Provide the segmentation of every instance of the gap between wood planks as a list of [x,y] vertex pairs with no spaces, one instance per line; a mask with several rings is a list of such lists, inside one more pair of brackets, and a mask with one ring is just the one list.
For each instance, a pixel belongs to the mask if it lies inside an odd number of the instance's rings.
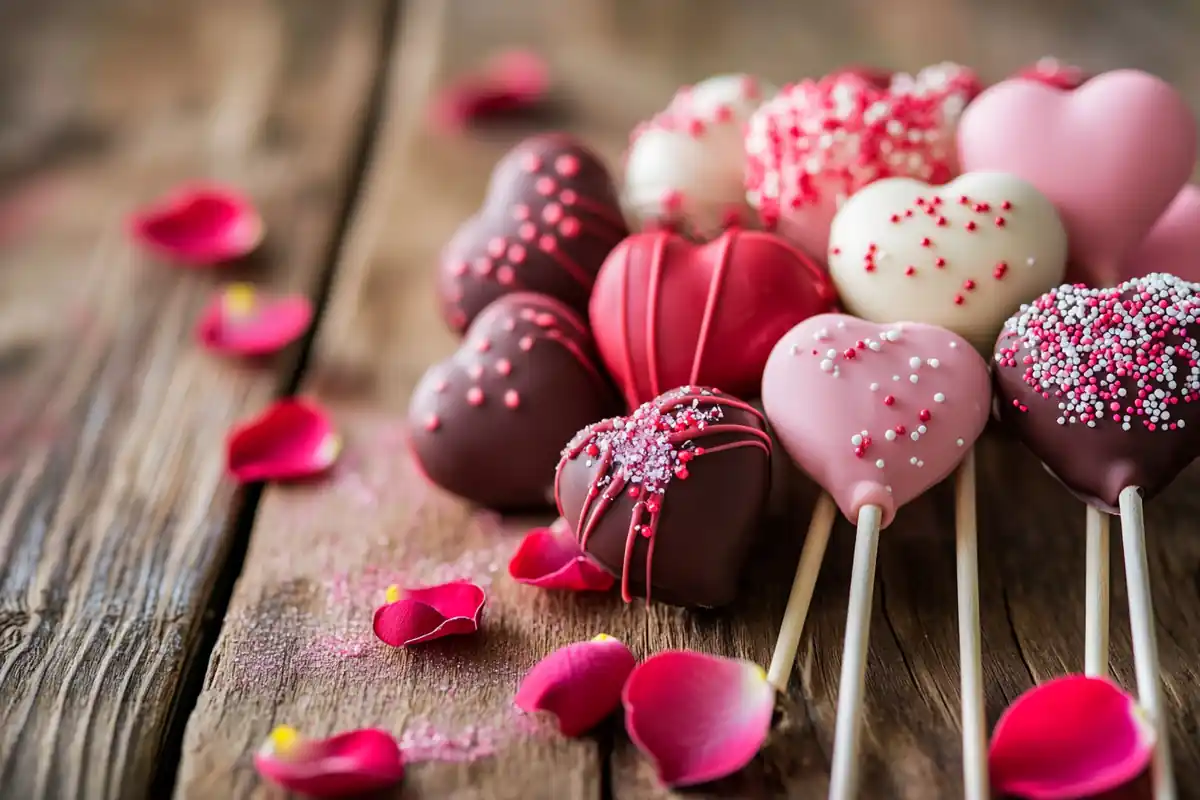
[[[301,341],[294,369],[280,381],[277,396],[286,397],[297,391],[307,370],[317,336],[326,311],[340,257],[352,221],[362,201],[367,176],[385,116],[392,63],[395,59],[402,0],[385,0],[379,40],[379,55],[364,108],[361,125],[351,156],[345,194],[340,205],[313,300],[314,315],[311,325]],[[244,488],[231,521],[232,532],[225,562],[215,583],[201,621],[201,630],[193,655],[185,661],[185,674],[177,693],[152,784],[151,797],[172,797],[175,792],[185,730],[202,691],[210,659],[220,636],[235,584],[241,574],[264,488],[261,483]]]

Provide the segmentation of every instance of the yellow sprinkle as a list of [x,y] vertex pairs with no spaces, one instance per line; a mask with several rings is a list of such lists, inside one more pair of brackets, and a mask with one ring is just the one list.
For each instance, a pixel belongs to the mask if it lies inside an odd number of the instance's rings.
[[293,727],[286,725],[280,725],[273,729],[268,738],[268,742],[276,755],[285,755],[294,750],[299,743],[301,739],[299,732]]
[[758,664],[754,664],[754,674],[760,681],[767,682],[767,674],[765,670]]
[[343,442],[342,437],[337,434],[330,434],[321,444],[316,455],[318,464],[325,466],[330,466],[336,461],[343,447]]
[[613,640],[615,638],[605,633],[600,633],[591,640],[594,642],[603,642]]
[[233,315],[242,316],[248,315],[254,310],[256,299],[256,292],[252,285],[245,283],[236,283],[227,287],[224,294],[224,304],[227,312]]
[[385,598],[387,603],[395,603],[399,601],[400,597],[400,588],[396,585],[391,585],[386,589]]

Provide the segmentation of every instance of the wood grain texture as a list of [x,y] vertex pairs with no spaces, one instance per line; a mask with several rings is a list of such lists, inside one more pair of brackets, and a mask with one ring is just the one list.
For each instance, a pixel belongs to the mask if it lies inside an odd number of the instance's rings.
[[[406,453],[402,423],[408,393],[426,367],[454,349],[431,303],[433,268],[441,244],[480,201],[491,165],[519,136],[510,130],[457,138],[417,130],[429,70],[445,79],[503,46],[536,46],[554,66],[570,127],[615,161],[634,122],[662,106],[676,85],[722,71],[750,70],[779,83],[858,61],[911,69],[946,57],[969,62],[994,79],[1049,52],[1092,69],[1141,65],[1172,79],[1195,101],[1200,89],[1189,39],[1191,12],[1166,4],[1134,6],[1117,2],[1051,4],[1020,0],[999,6],[950,0],[805,4],[778,1],[666,0],[647,5],[604,0],[528,0],[503,4],[408,2],[389,94],[389,120],[339,267],[304,390],[330,405],[347,437],[346,457],[326,483],[266,490],[243,571],[187,737],[177,796],[190,798],[272,796],[255,777],[249,756],[274,724],[288,722],[313,735],[374,724],[401,734],[415,757],[402,794],[414,797],[664,797],[651,769],[616,725],[578,742],[561,740],[508,707],[521,673],[551,649],[602,630],[624,639],[641,657],[674,646],[768,661],[815,490],[799,482],[782,518],[765,527],[744,599],[725,613],[695,613],[659,606],[622,606],[617,598],[562,597],[515,585],[502,573],[523,522],[482,515],[422,483]],[[904,510],[881,544],[867,681],[864,794],[874,799],[959,797],[958,683],[951,489],[944,485]],[[1020,447],[990,431],[979,447],[981,597],[988,721],[1031,683],[1083,665],[1083,513]],[[853,535],[844,521],[834,532],[793,681],[767,748],[746,771],[688,796],[818,798],[826,788]],[[1200,544],[1189,532],[1199,477],[1194,470],[1147,509],[1160,637],[1182,797],[1200,793],[1196,665],[1200,620]],[[489,584],[491,599],[482,636],[405,651],[389,651],[370,636],[369,618],[388,583],[426,583],[467,576]],[[1115,677],[1131,687],[1133,674],[1118,550],[1114,555],[1113,662]]]
[[[193,319],[217,283],[241,277],[281,290],[315,294],[321,281],[372,72],[381,4],[228,0],[199,4],[137,0],[19,2],[0,9],[0,457],[0,794],[7,798],[147,797],[185,670],[194,658],[204,612],[232,542],[231,524],[240,496],[223,474],[223,436],[230,424],[263,406],[295,371],[297,348],[254,365],[222,361],[203,352],[192,340]],[[260,206],[270,231],[264,251],[244,264],[212,273],[177,269],[139,252],[123,234],[124,214],[183,179],[225,179],[243,187]]]

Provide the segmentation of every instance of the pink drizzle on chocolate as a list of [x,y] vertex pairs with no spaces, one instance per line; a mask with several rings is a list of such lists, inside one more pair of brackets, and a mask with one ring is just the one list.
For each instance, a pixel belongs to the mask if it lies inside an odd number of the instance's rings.
[[[654,544],[668,488],[675,482],[689,479],[689,464],[699,458],[738,448],[755,447],[770,455],[771,441],[764,428],[726,422],[727,409],[748,413],[766,426],[762,416],[751,405],[709,389],[687,386],[669,392],[637,408],[631,415],[597,422],[580,432],[565,449],[556,474],[555,496],[562,508],[560,480],[565,463],[585,456],[588,466],[597,465],[574,527],[582,549],[587,551],[589,539],[612,504],[624,492],[635,501],[630,515],[622,573],[622,598],[631,603],[629,581],[634,548],[638,535],[648,540],[645,568],[646,601],[650,601]],[[713,437],[721,441],[705,446]]]

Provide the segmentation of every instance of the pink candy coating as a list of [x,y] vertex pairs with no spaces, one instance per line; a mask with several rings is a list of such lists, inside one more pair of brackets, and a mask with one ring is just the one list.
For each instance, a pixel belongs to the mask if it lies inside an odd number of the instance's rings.
[[1126,262],[1122,278],[1127,279],[1139,278],[1157,272],[1165,272],[1192,282],[1200,281],[1200,187],[1186,184],[1156,223],[1151,231]]

